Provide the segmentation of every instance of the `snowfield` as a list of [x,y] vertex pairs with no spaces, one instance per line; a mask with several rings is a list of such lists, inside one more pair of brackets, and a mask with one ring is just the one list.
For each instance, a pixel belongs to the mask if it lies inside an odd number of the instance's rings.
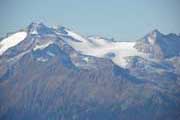
[[[116,64],[122,67],[126,67],[127,64],[126,57],[133,56],[138,56],[145,57],[145,54],[141,53],[143,52],[138,52],[136,48],[134,48],[134,44],[135,46],[136,42],[118,42],[110,41],[104,38],[100,37],[89,37],[87,38],[80,35],[68,29],[65,29],[66,33],[67,31],[67,36],[68,36],[76,40],[81,41],[79,42],[67,39],[66,38],[66,42],[76,50],[81,53],[85,55],[88,55],[103,58],[107,58],[107,57],[113,61]],[[26,32],[19,32],[12,35],[7,38],[3,39],[0,43],[0,55],[1,55],[8,49],[17,45],[21,42],[26,38],[27,34]],[[51,44],[53,44],[54,41],[50,41],[39,44],[36,44],[34,48],[33,49],[34,51],[40,49],[42,50],[43,49],[47,47]],[[111,55],[110,57],[107,55]],[[86,61],[88,61],[87,58]]]
[[21,42],[26,38],[27,34],[26,32],[18,32],[6,38],[1,41],[0,42],[0,54],[1,56],[4,52],[10,48],[15,46]]
[[[135,46],[136,42],[114,42],[110,41],[100,38],[99,39],[95,37],[96,38],[90,37],[92,38],[87,39],[80,37],[82,42],[78,42],[72,41],[67,40],[66,42],[70,45],[76,50],[82,53],[82,54],[89,55],[97,57],[101,57],[101,58],[105,57],[106,54],[111,53],[115,54],[115,55],[112,59],[113,62],[122,67],[125,67],[127,63],[125,58],[131,56],[140,56],[144,57],[145,55],[142,53],[137,51],[134,47],[134,44]],[[74,34],[70,34],[71,36],[77,39],[77,36],[74,36]]]

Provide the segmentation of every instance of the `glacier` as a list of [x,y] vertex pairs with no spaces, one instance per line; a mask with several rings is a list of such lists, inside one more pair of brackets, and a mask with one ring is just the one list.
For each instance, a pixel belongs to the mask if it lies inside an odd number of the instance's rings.
[[0,42],[0,104],[0,119],[5,120],[162,120],[176,120],[180,119],[179,113],[180,109],[180,51],[179,47],[180,41],[180,36],[172,33],[166,35],[156,30],[151,31],[141,38],[132,42],[119,42],[115,40],[97,36],[84,36],[67,28],[62,26],[56,27],[51,27],[47,26],[42,23],[31,23],[29,26],[3,38]]

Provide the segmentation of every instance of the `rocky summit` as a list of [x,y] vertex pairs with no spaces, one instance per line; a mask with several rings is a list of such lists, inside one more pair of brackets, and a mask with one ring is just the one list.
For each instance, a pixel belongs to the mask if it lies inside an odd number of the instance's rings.
[[0,39],[0,119],[3,120],[179,120],[180,118],[180,36],[173,34],[164,35],[157,30],[154,30],[138,40],[131,42],[119,41],[98,36],[91,36],[87,37],[79,34],[65,27],[61,26],[55,28],[46,26],[42,23],[32,23],[26,28],[8,35]]

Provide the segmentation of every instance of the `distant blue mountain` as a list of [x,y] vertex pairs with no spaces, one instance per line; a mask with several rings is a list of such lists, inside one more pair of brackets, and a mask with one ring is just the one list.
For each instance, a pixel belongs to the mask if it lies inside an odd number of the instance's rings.
[[[49,27],[41,23],[32,23],[27,28],[7,36],[0,40],[0,71],[0,119],[3,120],[179,120],[180,118],[180,61],[180,48],[179,50],[180,36],[173,34],[164,35],[157,30],[151,32],[141,39],[135,42],[133,48],[129,48],[132,43],[123,42],[123,43],[101,37],[92,36],[90,37],[85,37],[76,33],[69,29],[61,26],[56,28]],[[23,37],[22,35],[26,35],[24,39],[18,43],[15,41]],[[115,63],[119,61],[127,64],[125,66]],[[124,52],[118,51],[118,45],[123,48]],[[14,40],[14,46],[10,41],[10,39]],[[120,55],[127,52],[128,55]],[[125,56],[122,60],[121,56]],[[119,52],[122,54],[116,54]]]

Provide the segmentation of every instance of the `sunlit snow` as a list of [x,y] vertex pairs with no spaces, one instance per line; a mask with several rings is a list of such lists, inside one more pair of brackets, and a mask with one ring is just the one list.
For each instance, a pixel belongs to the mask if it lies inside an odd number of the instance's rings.
[[45,62],[49,60],[46,58],[40,57],[36,59],[38,60],[36,61]]
[[38,34],[37,30],[33,30],[31,33],[31,34],[36,35]]
[[38,43],[33,49],[34,51],[40,49],[41,50],[47,47],[51,44],[54,44],[52,43],[54,42],[51,41],[41,44],[38,45]]
[[139,52],[134,48],[135,42],[115,42],[109,41],[102,39],[97,39],[89,41],[87,38],[85,42],[85,39],[83,42],[67,41],[72,47],[78,51],[80,51],[82,54],[94,56],[103,58],[108,53],[113,53],[116,55],[112,59],[113,62],[122,67],[125,67],[127,63],[125,58],[131,56],[144,56],[144,54],[140,52]]
[[1,56],[4,52],[10,48],[15,46],[21,42],[26,38],[27,34],[26,32],[18,32],[6,38],[1,41],[0,42],[0,54]]
[[69,34],[68,35],[75,39],[83,42],[84,41],[86,41],[84,38],[76,33],[69,30],[67,30],[65,31]]

